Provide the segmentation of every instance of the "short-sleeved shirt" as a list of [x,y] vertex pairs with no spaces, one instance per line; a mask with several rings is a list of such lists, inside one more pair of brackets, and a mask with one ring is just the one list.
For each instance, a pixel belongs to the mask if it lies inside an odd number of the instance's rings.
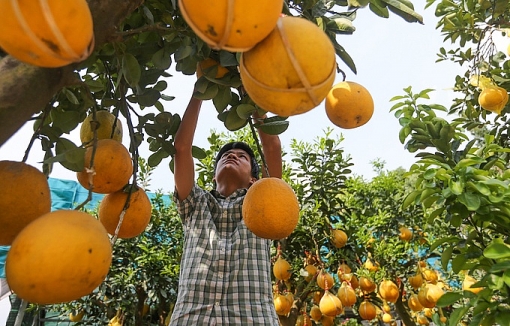
[[189,196],[181,202],[174,193],[184,228],[184,251],[181,261],[178,294],[170,325],[279,325],[275,310],[272,295],[270,252],[271,241],[255,235],[247,229],[242,218],[242,205],[247,189],[239,189],[226,198],[214,190],[209,192],[202,189],[195,184]]

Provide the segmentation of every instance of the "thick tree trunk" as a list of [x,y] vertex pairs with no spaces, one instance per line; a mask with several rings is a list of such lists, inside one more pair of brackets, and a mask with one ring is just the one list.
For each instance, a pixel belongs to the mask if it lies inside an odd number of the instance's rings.
[[[22,63],[11,57],[7,56],[0,60],[0,147],[35,114],[41,111],[50,101],[54,94],[64,86],[73,83],[74,65],[54,69],[40,68]],[[93,17],[94,25],[95,43],[96,47],[114,39],[117,26],[144,1],[142,0],[89,0],[89,6]]]

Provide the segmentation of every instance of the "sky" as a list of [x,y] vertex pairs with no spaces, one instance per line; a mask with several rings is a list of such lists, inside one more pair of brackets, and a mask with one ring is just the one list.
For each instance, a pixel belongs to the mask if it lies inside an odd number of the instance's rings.
[[[400,126],[390,109],[393,104],[389,101],[393,96],[402,95],[405,87],[412,86],[415,92],[428,88],[433,88],[431,103],[439,103],[448,107],[453,96],[451,88],[454,83],[454,77],[462,72],[457,64],[450,62],[435,63],[440,46],[451,47],[449,42],[443,45],[443,38],[435,28],[437,20],[434,16],[432,7],[425,10],[422,5],[417,5],[415,9],[424,17],[424,24],[408,23],[398,16],[391,14],[389,19],[383,19],[370,12],[368,8],[359,11],[354,23],[356,30],[353,35],[339,35],[338,41],[352,57],[357,67],[357,75],[352,72],[338,59],[341,68],[347,75],[346,80],[356,82],[364,86],[372,95],[375,105],[374,114],[368,123],[356,129],[341,129],[335,126],[329,121],[325,112],[324,102],[309,112],[288,118],[289,128],[280,136],[284,150],[289,153],[291,140],[295,139],[311,143],[316,139],[323,136],[326,128],[334,128],[332,137],[343,136],[344,140],[341,144],[344,150],[344,155],[350,155],[353,173],[368,180],[375,175],[371,162],[375,160],[385,161],[385,169],[391,170],[401,167],[408,169],[416,160],[413,154],[408,153],[398,139]],[[177,97],[173,101],[165,102],[165,110],[182,115],[190,97],[196,77],[170,71],[175,76],[168,79],[168,87],[164,94]],[[201,147],[208,147],[207,138],[211,130],[228,131],[216,117],[216,111],[211,101],[207,101],[203,105],[197,128],[194,144]],[[1,159],[21,160],[30,139],[32,128],[28,123],[0,148]],[[154,172],[150,186],[151,191],[160,190],[166,193],[173,191],[173,176],[168,167],[169,159],[165,159]],[[50,177],[65,179],[76,180],[75,173],[56,164]],[[37,143],[33,148],[27,162],[41,169],[42,151]],[[78,144],[80,139],[77,131],[66,137]],[[140,151],[142,156],[148,157],[150,153],[145,144]],[[342,81],[342,75],[338,74],[334,84]],[[128,137],[123,137],[126,146]]]

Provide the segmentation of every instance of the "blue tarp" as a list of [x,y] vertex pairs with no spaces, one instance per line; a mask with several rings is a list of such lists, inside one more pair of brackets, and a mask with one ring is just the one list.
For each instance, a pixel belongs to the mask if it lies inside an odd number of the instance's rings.
[[[78,182],[71,180],[58,179],[54,178],[49,178],[48,181],[51,193],[51,197],[52,203],[51,210],[54,211],[56,210],[71,209],[84,202],[88,197],[89,191],[82,187]],[[0,278],[5,278],[5,271],[4,269],[5,261],[9,246],[0,246]],[[93,193],[92,198],[85,206],[86,209],[94,210],[105,195]],[[165,204],[170,204],[171,200],[170,195],[164,195],[163,200]],[[156,193],[146,193],[151,198],[155,197]]]
[[5,261],[9,247],[7,246],[0,246],[0,278],[5,278]]

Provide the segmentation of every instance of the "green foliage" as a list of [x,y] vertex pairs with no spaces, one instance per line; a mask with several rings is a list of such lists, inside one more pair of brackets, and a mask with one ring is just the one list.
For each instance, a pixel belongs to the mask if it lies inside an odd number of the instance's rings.
[[[502,147],[494,133],[490,132],[481,139],[474,138],[464,133],[457,118],[450,123],[434,114],[434,110],[444,107],[418,104],[418,101],[428,99],[428,90],[416,95],[409,88],[405,90],[406,95],[393,98],[397,103],[393,107],[402,126],[401,139],[409,151],[416,152],[419,159],[408,173],[416,178],[415,189],[404,201],[403,207],[418,205],[424,209],[428,224],[446,223],[450,236],[439,238],[432,244],[431,249],[441,256],[441,262],[444,269],[456,274],[466,271],[481,279],[479,285],[486,288],[476,295],[466,291],[461,295],[449,294],[439,303],[443,306],[452,306],[456,309],[450,314],[449,325],[455,325],[467,315],[472,318],[471,325],[491,323],[509,314],[509,310],[505,306],[508,302],[509,286],[505,273],[501,268],[509,263],[507,238],[510,234],[510,212],[508,202],[510,191],[508,180],[508,148]],[[496,303],[488,305],[482,304],[487,309],[477,309],[481,303]]]
[[[166,203],[160,193],[152,201],[153,209],[150,224],[144,233],[137,237],[129,239],[118,239],[115,243],[111,268],[105,280],[93,293],[80,299],[67,304],[48,306],[49,310],[60,312],[63,318],[67,318],[71,311],[85,310],[84,320],[79,324],[88,325],[104,325],[120,310],[126,325],[161,325],[169,313],[176,299],[183,237],[181,223],[175,205]],[[142,316],[144,304],[149,305],[150,309],[148,315]]]

